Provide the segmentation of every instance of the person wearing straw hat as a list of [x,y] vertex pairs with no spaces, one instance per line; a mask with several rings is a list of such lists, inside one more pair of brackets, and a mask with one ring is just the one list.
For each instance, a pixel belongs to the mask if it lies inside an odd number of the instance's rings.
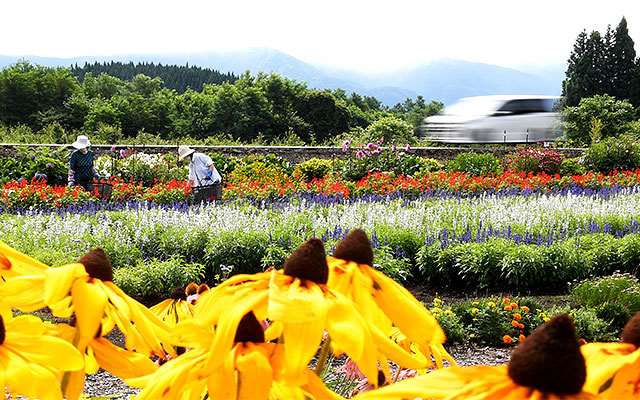
[[88,149],[92,145],[86,135],[78,135],[76,141],[70,145],[76,149],[71,155],[69,160],[68,183],[69,186],[81,186],[86,190],[91,191],[93,187],[92,183],[94,178],[98,178],[99,177],[94,167],[94,153]]
[[215,167],[211,158],[205,154],[196,151],[185,145],[180,145],[178,148],[178,156],[181,161],[185,159],[189,160],[189,185],[193,188],[212,185],[217,183],[221,183],[222,178]]

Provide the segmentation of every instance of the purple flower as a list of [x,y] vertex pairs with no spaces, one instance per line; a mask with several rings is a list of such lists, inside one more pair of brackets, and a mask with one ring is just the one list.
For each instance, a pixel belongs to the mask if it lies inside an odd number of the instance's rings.
[[412,149],[411,148],[410,144],[406,144],[405,148],[403,149],[407,152],[408,152]]
[[384,137],[381,137],[377,142],[378,145],[382,145],[384,142]]
[[342,150],[343,152],[347,152],[349,149],[352,142],[351,139],[346,139],[342,144]]
[[113,144],[110,151],[113,152],[117,151],[116,150],[116,146],[114,145]]
[[367,149],[371,151],[375,151],[379,146],[373,143],[368,143],[367,148]]
[[363,150],[360,150],[356,152],[355,156],[359,159],[364,158],[366,154],[365,153]]
[[125,158],[127,154],[127,153],[125,149],[121,149],[120,152],[120,158]]

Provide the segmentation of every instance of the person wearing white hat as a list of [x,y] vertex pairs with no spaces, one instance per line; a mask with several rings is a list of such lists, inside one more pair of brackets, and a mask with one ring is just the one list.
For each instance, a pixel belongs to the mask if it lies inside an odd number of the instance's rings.
[[68,184],[70,186],[81,186],[86,190],[91,191],[93,186],[92,182],[94,178],[99,178],[94,168],[94,153],[88,149],[92,145],[86,135],[78,135],[76,141],[70,145],[76,149],[71,155],[69,161]]
[[180,145],[178,148],[178,152],[179,160],[189,159],[189,185],[194,188],[216,184],[221,182],[222,178],[215,167],[211,158],[205,154],[196,151],[185,145]]

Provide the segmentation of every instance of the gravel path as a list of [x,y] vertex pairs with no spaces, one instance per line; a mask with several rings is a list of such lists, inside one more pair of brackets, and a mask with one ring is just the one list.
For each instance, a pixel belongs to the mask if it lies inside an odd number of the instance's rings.
[[[512,349],[506,348],[501,348],[474,346],[455,345],[448,349],[450,353],[460,366],[481,365],[498,365],[508,363]],[[102,399],[124,400],[137,393],[137,390],[130,387],[121,380],[105,371],[101,371],[93,376],[88,376],[85,385],[85,395]]]

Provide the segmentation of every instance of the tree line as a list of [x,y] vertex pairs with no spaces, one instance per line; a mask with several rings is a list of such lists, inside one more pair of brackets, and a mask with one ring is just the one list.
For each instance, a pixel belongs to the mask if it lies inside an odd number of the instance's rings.
[[97,76],[103,73],[128,81],[132,80],[137,75],[142,74],[151,77],[159,77],[164,83],[165,87],[176,90],[179,93],[183,93],[188,89],[192,89],[196,91],[201,91],[204,84],[220,84],[224,82],[234,82],[238,77],[232,73],[223,73],[216,70],[195,66],[183,65],[164,65],[151,62],[135,63],[131,62],[125,63],[113,61],[100,63],[99,62],[91,63],[86,63],[81,68],[76,64],[71,67],[71,73],[80,81],[84,80],[85,75],[90,74]]
[[636,55],[633,39],[629,35],[626,18],[624,16],[614,31],[610,25],[604,35],[597,31],[592,31],[589,35],[585,29],[578,35],[569,59],[566,74],[566,78],[563,83],[563,101],[565,106],[577,106],[582,98],[587,98],[597,95],[609,95],[621,100],[627,100],[636,107],[640,106],[640,59]]
[[[409,99],[392,107],[386,107],[376,98],[338,90],[321,90],[308,88],[305,83],[285,78],[277,74],[216,75],[215,71],[200,69],[192,66],[178,67],[147,64],[123,64],[119,63],[95,64],[79,68],[52,68],[21,62],[0,70],[0,124],[9,127],[23,125],[37,131],[54,124],[67,130],[87,132],[108,131],[115,141],[120,137],[131,138],[143,133],[155,135],[164,140],[183,138],[203,139],[215,135],[223,135],[246,143],[262,137],[266,142],[285,137],[295,136],[306,143],[326,143],[341,134],[365,129],[374,122],[384,118],[396,120],[417,128],[425,117],[442,110],[442,102],[428,102],[423,98]],[[146,68],[150,74],[159,74],[169,78],[172,88],[159,76],[152,77],[145,74],[132,74]],[[201,77],[188,84],[189,69],[193,69],[193,76]],[[220,78],[220,82],[205,82],[205,76]],[[196,89],[198,82],[202,83],[201,89]]]

